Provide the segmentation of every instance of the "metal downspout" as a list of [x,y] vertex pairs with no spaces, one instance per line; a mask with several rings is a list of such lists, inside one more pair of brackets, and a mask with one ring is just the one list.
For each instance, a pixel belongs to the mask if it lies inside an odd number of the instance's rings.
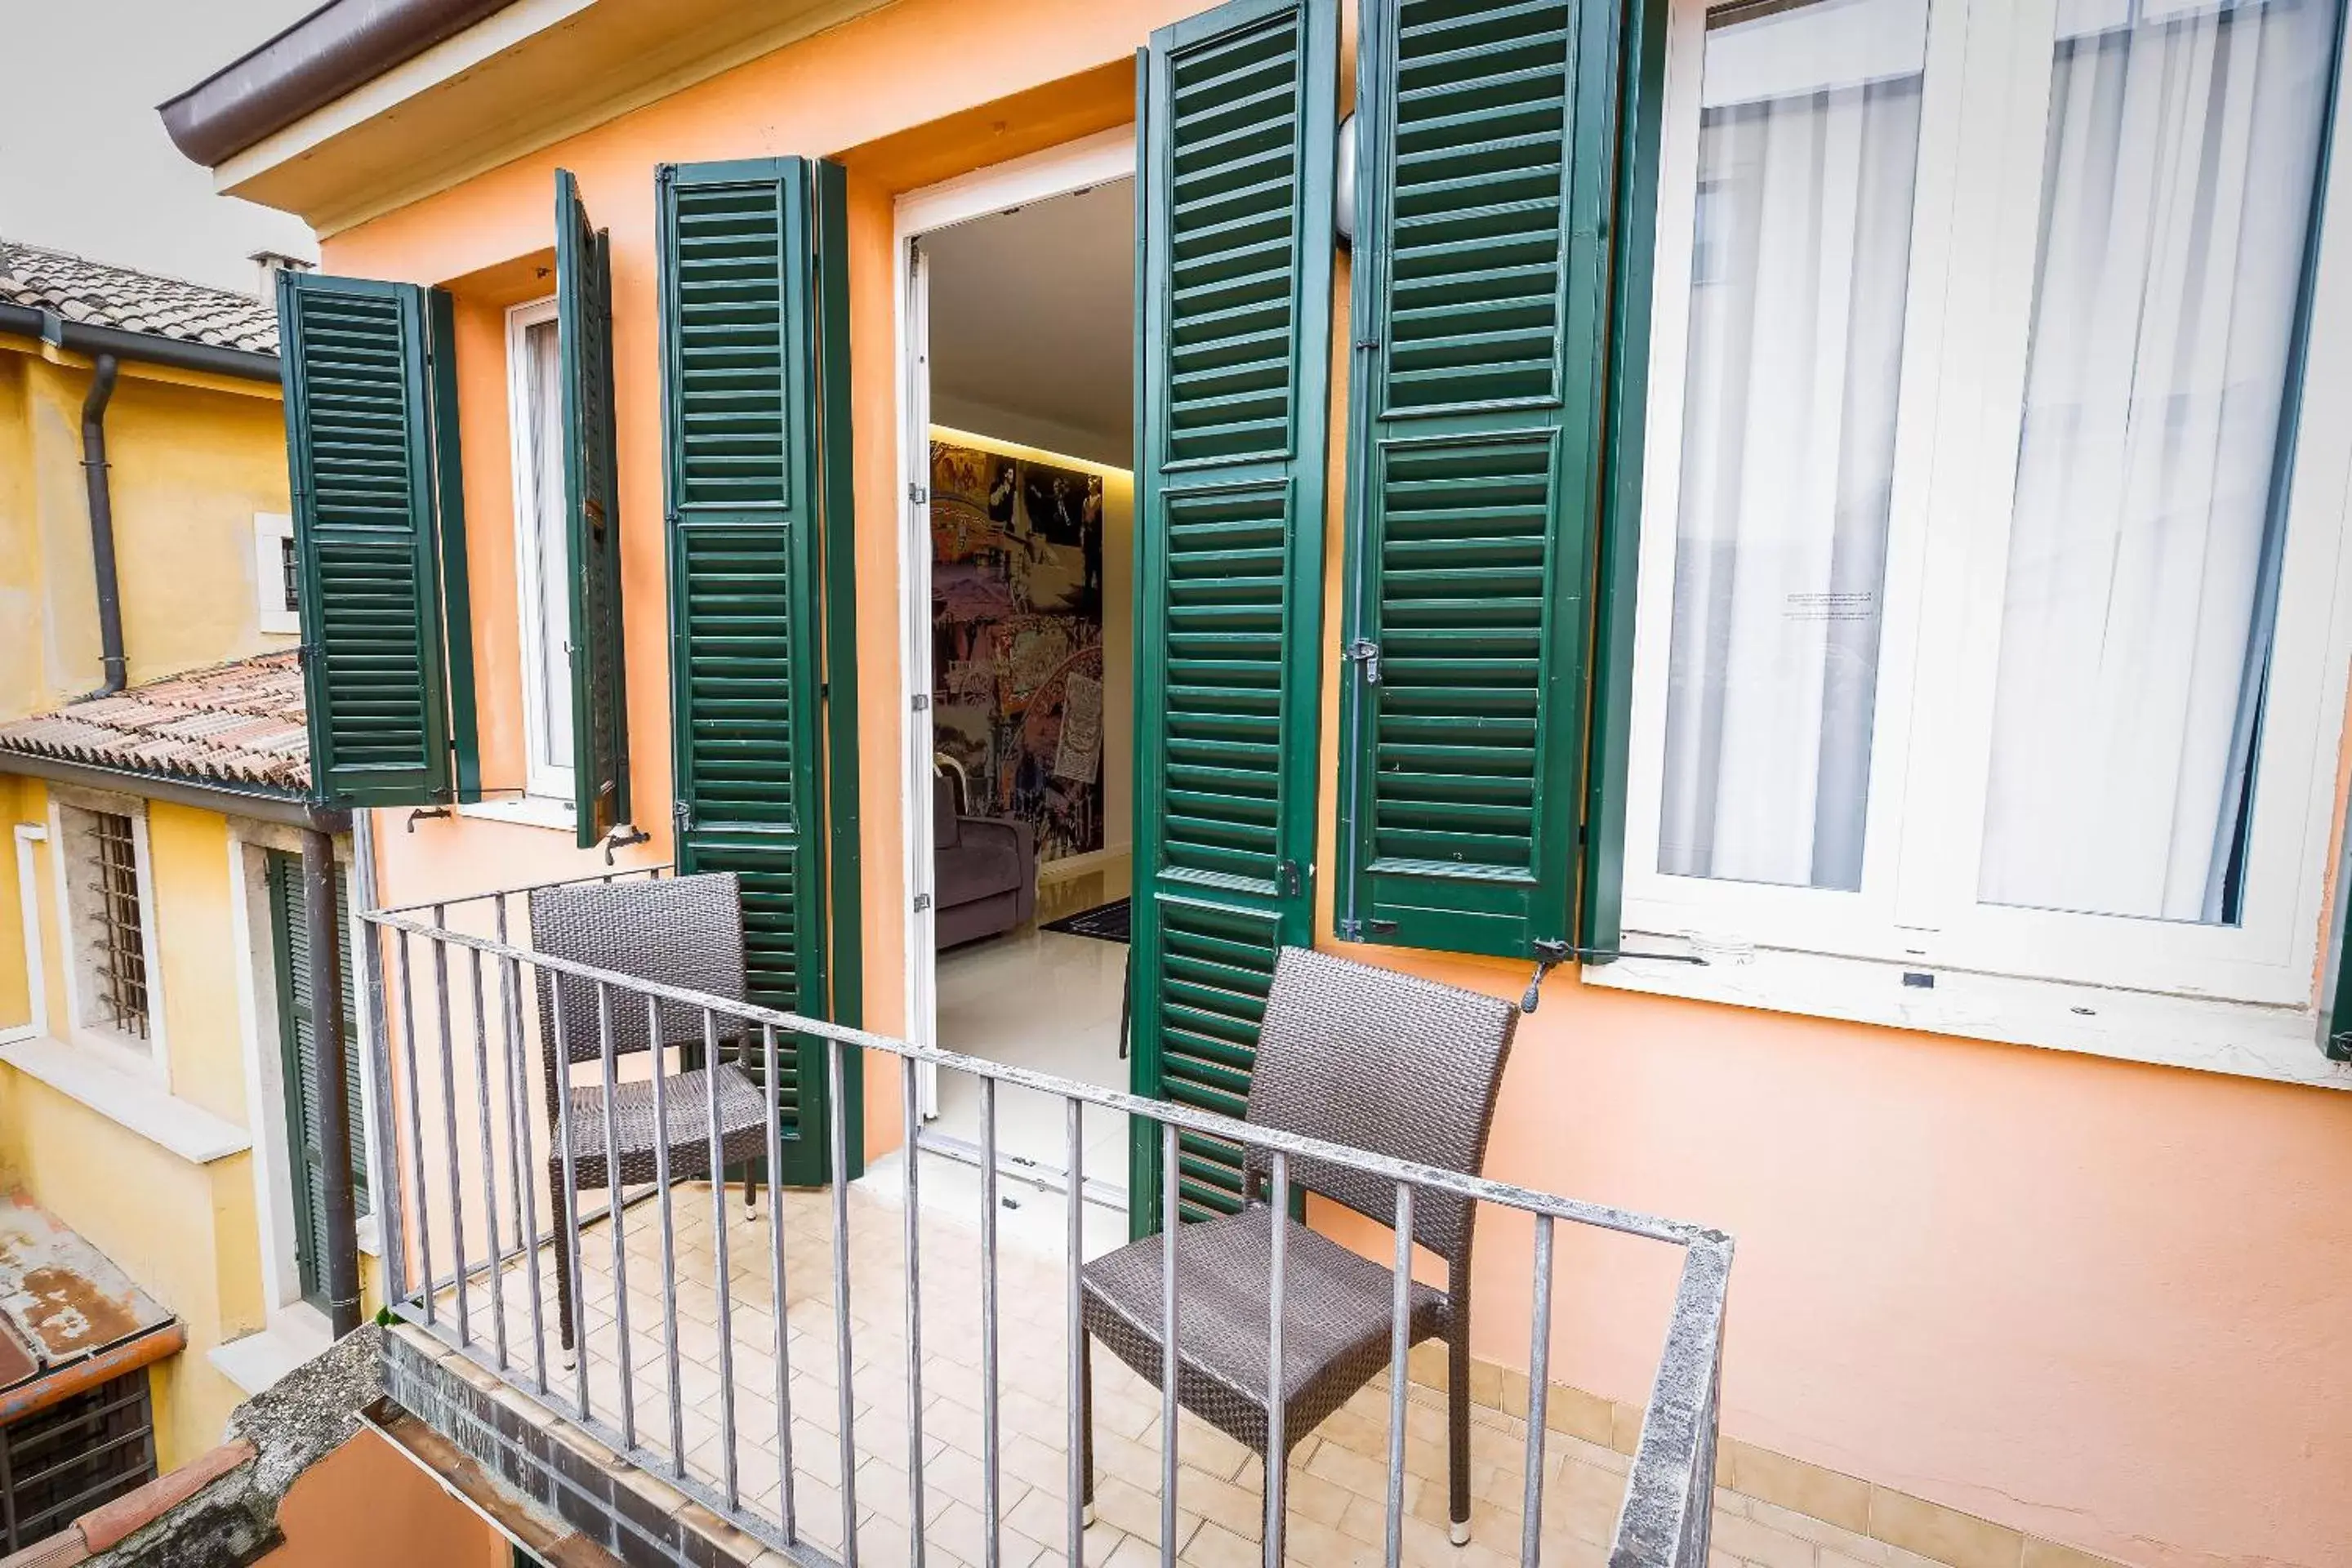
[[126,688],[127,677],[104,418],[116,385],[119,363],[112,353],[101,353],[96,357],[93,379],[82,406],[82,444],[104,683],[81,700],[113,696]]

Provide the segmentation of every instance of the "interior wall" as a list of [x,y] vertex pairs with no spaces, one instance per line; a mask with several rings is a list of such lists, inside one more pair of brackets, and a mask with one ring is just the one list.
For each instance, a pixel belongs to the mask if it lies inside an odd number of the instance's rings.
[[1134,746],[1134,589],[1133,477],[1130,471],[1008,437],[995,427],[950,427],[943,422],[931,426],[931,439],[1015,459],[1039,462],[1097,476],[1102,479],[1102,642],[1104,678],[1101,755],[1103,829],[1100,855],[1121,856],[1131,851]]

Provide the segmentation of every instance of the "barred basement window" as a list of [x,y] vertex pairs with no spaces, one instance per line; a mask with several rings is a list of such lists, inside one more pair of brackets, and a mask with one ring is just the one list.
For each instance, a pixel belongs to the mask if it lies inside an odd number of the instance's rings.
[[0,1549],[12,1553],[59,1532],[75,1519],[157,1478],[149,1374],[140,1368],[0,1427]]
[[143,1039],[149,1035],[149,998],[133,825],[127,816],[108,812],[91,812],[89,829],[95,850],[91,862],[96,879],[91,890],[96,942],[92,955],[95,998],[106,1024]]

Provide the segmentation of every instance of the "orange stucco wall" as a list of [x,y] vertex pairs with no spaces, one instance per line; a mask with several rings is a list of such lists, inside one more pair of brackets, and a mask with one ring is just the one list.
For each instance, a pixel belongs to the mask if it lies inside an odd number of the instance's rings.
[[[1725,1368],[1729,1434],[2129,1562],[2170,1564],[2352,1562],[2352,1095],[1604,991],[1559,978],[1518,1036],[1488,1172],[1541,1187],[1724,1226],[1739,1237]],[[866,1023],[887,1032],[902,1027],[895,522],[899,480],[890,242],[893,194],[1126,119],[1128,57],[1153,26],[1197,9],[1197,0],[905,0],[328,240],[331,270],[444,283],[528,258],[551,243],[551,169],[574,170],[593,215],[613,230],[621,493],[637,817],[656,837],[635,858],[667,858],[668,769],[651,174],[656,162],[785,153],[842,154],[851,168],[851,288],[860,668]],[[1621,1399],[1644,1396],[1677,1259],[1666,1249],[1611,1237],[1562,1237],[1551,1363],[1557,1378]],[[590,871],[592,858],[547,830],[472,820],[425,824],[410,837],[392,813],[381,823],[387,902]],[[501,370],[478,331],[460,342],[479,645],[492,652],[513,615]],[[1527,1228],[1496,1220],[1481,1237],[1481,1353],[1523,1365]],[[1358,955],[1515,997],[1525,966],[1361,950]],[[869,1152],[896,1142],[895,1100],[883,1079],[868,1097]],[[486,757],[514,756],[512,704],[485,703]],[[1337,741],[1326,703],[1326,779]]]
[[374,1433],[363,1429],[298,1477],[280,1504],[278,1521],[284,1541],[258,1560],[268,1568],[508,1568],[513,1559],[505,1538]]

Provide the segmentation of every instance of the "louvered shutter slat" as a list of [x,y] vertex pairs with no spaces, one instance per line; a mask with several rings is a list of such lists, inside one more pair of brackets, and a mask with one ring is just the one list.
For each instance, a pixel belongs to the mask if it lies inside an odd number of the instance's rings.
[[[1310,939],[1319,597],[1332,237],[1330,165],[1336,118],[1336,8],[1326,0],[1240,0],[1157,33],[1145,58],[1138,216],[1143,231],[1142,426],[1139,472],[1138,800],[1136,984],[1134,1079],[1138,1091],[1235,1115],[1243,1110],[1276,949]],[[1239,1207],[1239,1153],[1216,1140],[1181,1139],[1178,1190],[1188,1218]],[[1158,1141],[1144,1135],[1136,1142],[1133,1214],[1142,1226],[1157,1222]]]
[[1615,11],[1604,3],[1367,0],[1360,74],[1363,95],[1349,514],[1349,645],[1378,655],[1355,659],[1343,695],[1339,930],[1352,939],[1517,957],[1567,935],[1581,798],[1583,689],[1602,431],[1606,267],[1601,219],[1613,195]]
[[[836,177],[800,158],[666,168],[659,184],[675,761],[682,872],[732,872],[740,879],[749,994],[759,1004],[817,1017],[840,1016],[832,983],[827,902],[840,903],[846,887],[828,887],[824,724],[825,543],[835,501],[826,442],[849,440],[845,424],[827,421],[827,342],[846,333],[845,300],[823,285],[818,246],[842,190]],[[821,1041],[780,1040],[781,1081],[772,1086],[783,1133],[783,1183],[806,1185],[824,1180],[824,1061]]]
[[564,449],[576,844],[590,847],[630,816],[629,777],[614,406],[610,257],[607,232],[593,227],[569,171],[556,171],[558,333]]

